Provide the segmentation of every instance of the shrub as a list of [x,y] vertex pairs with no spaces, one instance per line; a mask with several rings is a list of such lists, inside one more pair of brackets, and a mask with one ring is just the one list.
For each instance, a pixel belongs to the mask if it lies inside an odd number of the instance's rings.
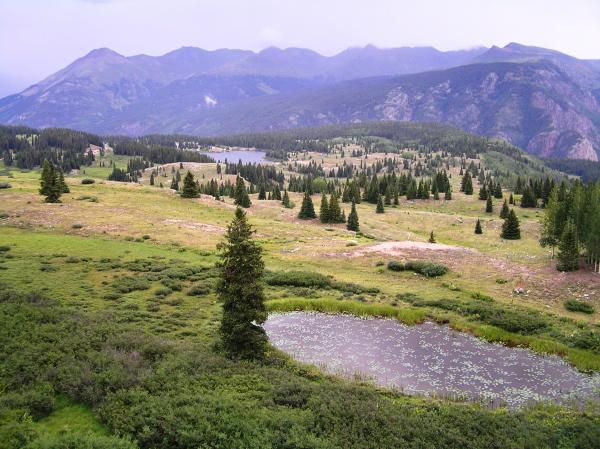
[[66,259],[65,260],[66,263],[79,263],[80,261],[80,259],[76,257],[72,256],[71,256]]
[[146,290],[150,288],[150,284],[147,279],[139,277],[134,278],[132,277],[123,277],[114,280],[112,284],[113,288],[122,293],[128,293],[137,290]]
[[162,287],[164,288],[159,288],[155,293],[155,295],[161,297],[165,297],[169,295],[173,292],[173,290],[167,287]]
[[210,293],[210,289],[208,287],[201,285],[195,285],[190,288],[187,293],[188,296],[201,296],[206,295]]
[[420,274],[424,275],[428,277],[435,277],[444,275],[448,272],[448,268],[444,264],[432,262],[420,261],[408,261],[405,265],[405,270],[411,270]]
[[80,229],[84,226],[82,224],[76,223],[72,225],[72,229]]
[[82,178],[81,184],[87,185],[94,184],[95,182],[95,180],[90,178],[84,178],[83,180]]
[[3,212],[1,213],[0,214],[0,219],[5,219],[9,218],[9,214],[4,212]]
[[389,262],[388,263],[387,268],[392,271],[397,271],[395,272],[404,271],[405,269],[405,265],[400,262],[395,261],[391,261]]
[[7,189],[11,188],[11,184],[6,182],[0,182],[0,189]]
[[0,248],[0,252],[6,252],[10,251],[11,247],[7,245],[1,245]]
[[578,312],[586,314],[593,314],[595,310],[591,304],[573,299],[571,299],[564,302],[564,306],[568,311]]
[[268,285],[302,287],[325,288],[329,287],[331,282],[329,278],[322,274],[314,272],[298,271],[289,271],[283,272],[270,273],[265,276],[265,280]]
[[413,271],[428,277],[435,277],[444,275],[448,272],[448,268],[444,264],[424,261],[407,261],[405,264],[397,261],[390,261],[387,268],[391,271]]

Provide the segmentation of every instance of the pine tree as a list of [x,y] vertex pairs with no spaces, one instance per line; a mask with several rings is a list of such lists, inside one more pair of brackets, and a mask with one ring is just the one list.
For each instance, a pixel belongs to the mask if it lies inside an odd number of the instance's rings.
[[151,186],[154,186],[155,182],[154,176],[154,172],[152,172],[150,178],[149,182]]
[[260,325],[265,322],[267,316],[262,281],[264,270],[260,246],[251,239],[253,232],[242,209],[238,207],[233,220],[227,229],[224,242],[219,244],[220,258],[219,264],[220,276],[216,290],[219,298],[223,304],[223,313],[220,329],[223,347],[229,357],[237,359],[254,359],[263,357],[267,342],[266,333]]
[[505,219],[507,218],[509,213],[509,208],[506,200],[505,198],[500,214],[500,218]]
[[320,207],[320,211],[319,218],[322,224],[323,223],[329,223],[333,220],[331,218],[329,204],[326,196],[324,192],[322,195]]
[[472,179],[469,173],[467,172],[465,175],[466,179],[465,182],[464,193],[467,195],[472,195],[473,193],[473,188]]
[[520,206],[523,208],[532,208],[537,207],[537,200],[535,194],[533,190],[530,186],[526,186],[523,191],[521,202]]
[[552,250],[552,258],[554,258],[554,250],[561,238],[560,230],[561,224],[558,222],[562,220],[562,206],[558,198],[558,192],[557,188],[553,188],[547,201],[545,213],[543,221],[542,230],[540,241],[540,245],[543,247],[551,246]]
[[450,185],[449,184],[445,192],[445,200],[452,200],[452,189]]
[[480,219],[477,219],[475,227],[475,229],[474,233],[479,235],[484,233],[483,232],[481,225]]
[[249,208],[252,204],[246,189],[245,184],[243,179],[238,175],[236,179],[236,184],[234,194],[234,204],[245,208]]
[[520,226],[518,218],[515,213],[513,209],[511,209],[508,216],[503,223],[501,237],[508,240],[517,240],[521,238],[520,233]]
[[348,217],[347,226],[347,230],[358,232],[359,230],[359,220],[358,215],[356,209],[356,205],[354,201],[352,203],[351,211]]
[[62,188],[59,177],[52,163],[47,160],[45,160],[43,164],[42,172],[41,176],[39,193],[45,197],[45,202],[50,203],[55,203],[60,202],[60,197],[62,194]]
[[489,193],[487,198],[485,212],[488,213],[493,213],[493,205],[491,193]]
[[70,190],[68,186],[65,181],[63,171],[61,170],[59,170],[59,184],[61,192],[62,193],[70,193]]
[[284,193],[282,201],[282,205],[286,208],[292,208],[291,202],[289,197],[287,189],[283,191],[285,192]]
[[183,180],[183,187],[181,195],[182,198],[197,198],[199,195],[198,190],[198,186],[195,181],[192,173],[189,170]]
[[514,197],[513,196],[512,191],[509,197],[509,204],[511,205],[515,205]]
[[331,223],[343,223],[346,221],[342,211],[340,207],[338,199],[335,193],[331,195],[331,198],[329,204],[329,217]]
[[380,194],[377,201],[376,212],[376,213],[380,214],[385,212],[382,196]]
[[430,234],[428,242],[434,244],[432,243],[436,243],[435,234],[434,236],[434,231],[432,230]]
[[311,197],[307,190],[304,195],[301,208],[299,213],[298,218],[303,219],[312,219],[316,218],[316,215]]
[[558,259],[557,268],[560,271],[576,271],[579,267],[579,243],[576,228],[572,220],[569,220],[565,226],[558,246],[558,250],[557,259]]
[[258,196],[258,200],[265,200],[266,198],[266,192],[264,184],[261,184],[260,187]]

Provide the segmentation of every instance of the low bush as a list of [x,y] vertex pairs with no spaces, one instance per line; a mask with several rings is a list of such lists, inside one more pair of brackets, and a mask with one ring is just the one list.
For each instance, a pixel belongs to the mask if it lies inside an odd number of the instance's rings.
[[146,290],[150,288],[150,284],[146,278],[140,277],[123,277],[113,280],[112,287],[116,290],[122,293],[127,293],[138,290]]
[[396,261],[390,261],[387,268],[391,271],[412,271],[428,277],[436,277],[444,275],[448,272],[448,267],[440,263],[424,261],[408,261],[404,263]]
[[83,225],[79,223],[76,223],[72,225],[72,229],[80,229],[84,226]]
[[0,182],[0,189],[7,189],[11,188],[11,184],[6,182]]
[[86,185],[94,184],[95,182],[95,180],[90,178],[84,178],[83,180],[82,178],[81,184]]
[[564,302],[564,307],[568,310],[574,312],[578,312],[586,314],[593,314],[595,310],[591,304],[573,299],[571,299]]
[[208,287],[201,285],[194,285],[188,290],[187,295],[190,296],[202,296],[206,295],[210,293],[210,289]]
[[9,218],[9,214],[4,212],[3,212],[1,213],[0,214],[0,219],[5,219]]
[[329,278],[322,274],[314,272],[298,271],[288,271],[284,272],[276,272],[268,273],[265,277],[265,281],[268,285],[277,286],[311,287],[316,288],[325,288],[330,287],[331,281]]
[[6,252],[10,251],[11,247],[7,245],[0,245],[0,252]]

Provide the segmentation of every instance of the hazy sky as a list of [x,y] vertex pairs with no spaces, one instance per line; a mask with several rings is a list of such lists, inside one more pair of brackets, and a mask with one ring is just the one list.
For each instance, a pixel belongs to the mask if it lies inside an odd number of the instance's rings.
[[271,45],[282,47],[296,46],[310,48],[328,56],[351,46],[362,46],[370,43],[382,47],[430,45],[442,50],[495,45],[503,46],[512,41],[553,48],[581,58],[600,59],[600,0],[259,0],[0,0],[0,97],[20,90],[54,72],[95,48],[108,47],[124,55],[140,54],[160,55],[182,46],[198,46],[206,49],[235,48],[258,50]]

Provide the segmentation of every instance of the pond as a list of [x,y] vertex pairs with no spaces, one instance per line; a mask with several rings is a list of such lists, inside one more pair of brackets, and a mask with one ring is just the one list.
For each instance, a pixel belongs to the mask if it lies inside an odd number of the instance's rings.
[[315,364],[330,373],[369,379],[380,385],[398,389],[408,394],[435,395],[481,401],[491,405],[505,404],[511,408],[517,408],[531,402],[540,401],[580,404],[588,400],[600,402],[600,375],[587,375],[577,371],[558,356],[543,356],[522,348],[512,348],[490,343],[431,322],[410,326],[404,325],[396,320],[315,313],[293,312],[282,314],[271,314],[264,326],[272,344],[301,362]]
[[265,159],[266,155],[265,151],[251,150],[241,150],[239,151],[233,151],[211,152],[202,152],[202,154],[206,154],[214,159],[218,162],[225,162],[226,159],[230,163],[236,163],[240,160],[244,163],[260,163],[265,164],[272,163]]

